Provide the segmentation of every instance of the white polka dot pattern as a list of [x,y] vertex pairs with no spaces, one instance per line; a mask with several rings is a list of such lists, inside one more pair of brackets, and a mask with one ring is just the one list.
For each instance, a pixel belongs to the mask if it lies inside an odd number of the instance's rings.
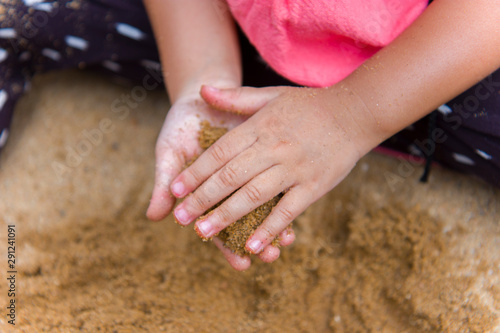
[[437,108],[438,111],[444,115],[446,115],[452,113],[452,110],[448,105],[444,104],[442,105]]
[[108,60],[106,60],[102,62],[102,66],[114,72],[119,72],[121,69],[121,65],[115,62]]
[[0,38],[9,39],[16,38],[17,36],[17,32],[12,28],[2,28],[4,29],[0,29]]
[[6,127],[5,129],[3,129],[0,135],[0,148],[4,147],[7,141],[9,135],[9,131]]
[[7,50],[0,48],[0,63],[6,60],[8,56],[8,54]]
[[8,95],[6,91],[4,90],[0,90],[0,112],[1,112],[8,98]]
[[462,164],[469,165],[475,165],[475,162],[470,158],[462,154],[456,153],[452,153],[452,156],[455,160],[456,161]]
[[492,158],[492,156],[481,150],[477,149],[475,150],[478,155],[487,160],[491,160]]
[[42,55],[55,61],[60,61],[62,57],[61,58],[61,54],[57,51],[52,49],[46,48],[45,47],[42,51]]
[[42,11],[50,13],[54,8],[52,3],[39,3],[32,6],[35,10]]
[[159,62],[146,59],[144,59],[140,61],[140,65],[146,68],[147,68],[154,70],[159,71],[161,70],[161,66]]
[[85,40],[85,39],[78,37],[69,35],[65,37],[65,41],[67,45],[73,48],[78,49],[83,51],[87,49],[89,45],[88,41]]
[[130,38],[136,40],[141,40],[145,38],[146,34],[139,29],[128,24],[122,23],[116,23],[116,29],[118,33],[122,35]]
[[24,4],[27,6],[33,6],[37,4],[41,3],[45,0],[23,0]]

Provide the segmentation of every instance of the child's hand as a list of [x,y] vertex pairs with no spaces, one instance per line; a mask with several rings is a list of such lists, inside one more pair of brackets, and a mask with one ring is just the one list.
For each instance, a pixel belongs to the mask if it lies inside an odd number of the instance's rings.
[[272,198],[281,192],[286,193],[269,216],[247,242],[246,247],[249,252],[256,254],[261,253],[298,215],[342,180],[354,166],[358,159],[379,142],[372,125],[373,119],[367,120],[362,109],[351,110],[345,105],[358,105],[349,101],[357,98],[343,88],[318,89],[294,88],[290,87],[244,88],[219,90],[209,87],[203,87],[201,93],[206,102],[217,109],[250,115],[255,114],[251,118],[221,138],[176,178],[171,187],[172,193],[180,199],[193,191],[176,209],[174,213],[179,222],[186,225],[192,222],[208,209],[235,191],[233,195],[210,214],[196,223],[197,231],[206,237],[211,237],[227,226]]
[[192,96],[188,96],[181,98],[174,103],[168,113],[157,141],[156,148],[156,161],[155,184],[150,205],[147,212],[148,219],[158,221],[166,217],[171,211],[176,201],[176,197],[172,196],[169,189],[172,181],[182,170],[187,163],[202,152],[198,142],[199,131],[201,122],[207,120],[214,126],[222,126],[229,129],[233,128],[244,121],[244,117],[218,111],[211,108],[202,99],[198,94]]
[[[214,236],[213,241],[215,244],[221,251],[229,263],[234,269],[242,271],[250,267],[251,263],[249,256],[240,257],[234,253],[228,248],[223,245],[223,241]],[[269,263],[274,261],[279,258],[280,254],[280,249],[272,245],[267,245],[262,252],[258,254],[259,259],[265,262]],[[295,235],[291,227],[282,231],[279,236],[280,241],[279,244],[281,246],[287,246],[293,243],[295,239]]]
[[[204,120],[208,120],[212,125],[225,127],[229,129],[233,128],[244,121],[248,117],[217,111],[211,108],[197,95],[190,97],[182,98],[173,105],[168,113],[156,145],[156,168],[155,185],[150,205],[147,212],[148,219],[157,221],[166,217],[171,211],[176,201],[175,197],[171,195],[169,187],[172,181],[181,171],[186,163],[201,153],[198,141],[200,123]],[[250,259],[246,257],[239,257],[223,246],[219,239],[214,239],[214,242],[223,253],[227,260],[235,269],[244,270],[250,265]],[[280,253],[279,249],[273,246],[269,246],[260,256],[263,261],[270,262],[276,260]],[[295,235],[291,229],[282,232],[280,245],[285,246],[290,244],[294,241]]]

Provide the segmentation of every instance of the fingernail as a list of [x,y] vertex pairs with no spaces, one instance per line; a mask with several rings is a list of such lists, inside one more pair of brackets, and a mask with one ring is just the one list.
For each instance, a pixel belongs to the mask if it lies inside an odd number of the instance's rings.
[[263,247],[263,243],[261,241],[257,240],[253,240],[249,242],[247,246],[251,253],[252,252],[253,254],[257,254],[262,251]]
[[205,237],[203,238],[208,238],[212,237],[212,236],[214,229],[213,225],[207,220],[206,220],[199,222],[196,227],[200,236]]
[[180,182],[176,182],[171,186],[171,190],[173,194],[177,197],[182,197],[185,191],[185,187],[183,183],[179,181]]
[[185,225],[189,223],[190,222],[190,218],[188,212],[184,209],[179,207],[175,209],[174,214],[175,217],[177,221],[181,224]]

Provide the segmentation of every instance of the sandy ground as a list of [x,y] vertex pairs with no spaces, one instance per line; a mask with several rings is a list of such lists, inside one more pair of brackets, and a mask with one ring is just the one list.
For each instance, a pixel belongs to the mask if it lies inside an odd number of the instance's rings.
[[[201,242],[191,228],[181,228],[169,218],[161,223],[147,222],[145,213],[153,183],[154,143],[169,105],[164,93],[151,93],[128,113],[113,113],[111,106],[134,91],[129,87],[119,87],[96,75],[76,72],[50,74],[37,78],[32,91],[19,105],[10,140],[0,159],[0,312],[0,332],[379,332],[500,332],[500,192],[481,182],[446,170],[433,168],[429,184],[417,183],[422,168],[373,153],[361,160],[348,178],[300,217],[294,224],[297,236],[295,244],[283,250],[282,257],[272,265],[257,262],[246,272],[232,271],[213,244]],[[7,323],[7,224],[16,225],[16,329]]]

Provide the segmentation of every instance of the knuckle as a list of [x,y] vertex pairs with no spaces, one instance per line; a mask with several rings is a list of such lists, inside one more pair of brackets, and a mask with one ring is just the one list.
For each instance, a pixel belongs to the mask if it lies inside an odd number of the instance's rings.
[[267,129],[271,134],[272,135],[279,134],[283,126],[282,124],[282,120],[280,120],[278,116],[273,115],[268,119],[266,124],[265,124]]
[[234,222],[233,215],[226,205],[222,205],[218,208],[217,213],[221,224],[226,225],[226,224]]
[[293,222],[291,221],[295,218],[295,214],[290,210],[286,208],[279,208],[276,213],[282,221],[287,222]]
[[220,173],[220,177],[219,178],[222,185],[226,187],[233,187],[239,185],[237,184],[238,178],[238,174],[234,168],[232,166],[228,165],[223,168]]
[[261,227],[261,231],[265,238],[265,239],[269,240],[274,239],[276,235],[276,230],[275,232],[274,228],[269,225],[265,224],[264,223]]
[[197,184],[201,183],[204,179],[205,178],[201,175],[196,167],[192,167],[192,168],[186,170],[185,173],[187,177],[186,177],[188,181],[192,180],[195,184]]
[[202,212],[211,207],[208,205],[210,201],[205,195],[198,193],[195,192],[191,197],[191,207],[197,211],[198,212]]
[[257,204],[259,203],[262,196],[260,191],[255,185],[251,184],[248,184],[244,189],[244,193],[248,201],[253,204]]
[[221,142],[216,142],[209,148],[212,157],[215,162],[221,164],[226,162],[227,156],[229,156],[229,150],[227,146]]

